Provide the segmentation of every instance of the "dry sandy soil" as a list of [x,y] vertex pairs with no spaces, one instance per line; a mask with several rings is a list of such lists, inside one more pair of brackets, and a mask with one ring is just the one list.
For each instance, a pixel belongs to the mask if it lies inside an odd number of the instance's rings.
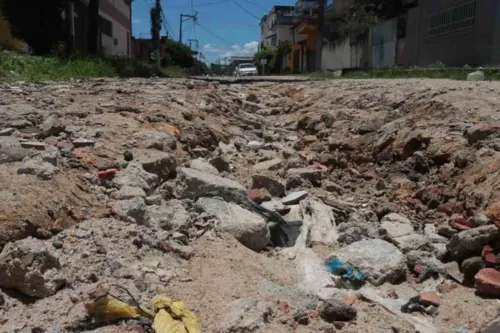
[[[34,297],[0,276],[0,332],[148,332],[148,322],[126,321],[107,323],[88,322],[83,304],[88,301],[87,293],[103,282],[124,286],[146,307],[158,293],[183,301],[199,318],[204,332],[416,332],[410,322],[355,294],[353,305],[358,317],[342,327],[319,319],[315,307],[307,308],[300,287],[301,273],[294,261],[281,257],[280,250],[268,246],[256,252],[242,245],[229,233],[208,231],[197,238],[187,234],[182,251],[166,251],[150,246],[146,239],[173,239],[172,231],[163,226],[153,226],[124,218],[113,208],[119,200],[114,182],[97,178],[97,171],[118,169],[117,177],[128,168],[123,153],[132,151],[135,163],[150,152],[165,152],[178,168],[190,166],[190,161],[200,157],[208,162],[221,155],[231,167],[218,175],[238,182],[248,189],[252,187],[252,175],[259,173],[281,181],[288,193],[303,189],[333,208],[336,224],[351,223],[356,211],[372,211],[377,224],[390,212],[408,217],[415,232],[428,238],[424,246],[409,249],[427,251],[446,263],[480,256],[483,246],[490,245],[497,264],[485,263],[498,270],[500,243],[498,230],[456,258],[445,249],[434,246],[427,228],[434,225],[445,246],[454,233],[475,229],[474,217],[484,217],[486,226],[500,225],[500,82],[463,82],[443,80],[347,80],[291,83],[261,83],[222,85],[200,81],[146,79],[120,80],[100,80],[37,84],[0,84],[0,249],[22,240],[55,255],[61,264],[56,270],[65,282],[47,295]],[[385,284],[377,288],[383,297],[393,297],[398,288],[415,294],[433,287],[441,300],[438,314],[413,314],[436,326],[436,332],[478,332],[498,315],[500,291],[477,295],[473,280],[460,284],[445,276],[419,283],[410,267],[398,285]],[[271,315],[256,326],[223,331],[237,299],[260,300],[272,309]],[[159,177],[146,191],[147,205],[170,206],[179,182],[175,168],[166,173],[154,168]],[[339,241],[313,247],[321,261],[348,243]],[[303,168],[322,171],[321,177],[289,176],[288,169]],[[309,325],[300,325],[293,320],[295,313],[307,313]],[[46,143],[42,150],[24,148],[31,142]],[[349,291],[341,289],[334,298],[344,301]],[[194,220],[191,199],[182,201]],[[287,302],[292,310],[284,313],[280,300]],[[271,167],[257,163],[276,160]],[[360,238],[374,238],[365,233]],[[254,147],[253,140],[263,144]]]

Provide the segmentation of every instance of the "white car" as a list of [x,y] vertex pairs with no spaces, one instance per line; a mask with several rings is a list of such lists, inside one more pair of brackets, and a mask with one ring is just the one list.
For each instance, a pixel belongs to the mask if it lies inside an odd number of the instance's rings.
[[249,63],[245,63],[238,65],[238,66],[235,71],[235,76],[256,76],[258,75],[258,71],[256,67],[253,64]]

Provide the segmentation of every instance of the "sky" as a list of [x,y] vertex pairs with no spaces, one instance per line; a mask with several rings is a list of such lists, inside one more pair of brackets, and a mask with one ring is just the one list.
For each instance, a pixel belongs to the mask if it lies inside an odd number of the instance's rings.
[[[260,20],[263,15],[267,14],[274,5],[294,5],[297,0],[161,0],[167,23],[167,28],[172,32],[168,32],[169,36],[179,40],[179,28],[180,14],[191,14],[198,11],[198,20],[196,26],[191,19],[183,22],[183,28],[182,39],[185,44],[189,44],[188,39],[198,39],[198,49],[205,57],[207,63],[216,62],[220,59],[224,64],[224,57],[239,56],[253,56],[257,50],[260,37]],[[153,5],[155,0],[134,0],[132,12],[133,30],[132,35],[139,38],[151,38],[150,27],[149,10]],[[166,34],[166,28],[162,28],[162,36]],[[192,48],[196,49],[196,43],[192,41]]]

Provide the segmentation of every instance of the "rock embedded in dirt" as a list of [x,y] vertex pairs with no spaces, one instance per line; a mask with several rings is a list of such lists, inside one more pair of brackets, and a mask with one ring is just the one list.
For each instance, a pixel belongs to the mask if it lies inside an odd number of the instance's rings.
[[457,259],[464,258],[475,252],[479,251],[485,246],[495,241],[500,240],[500,230],[494,225],[487,225],[459,232],[451,238],[447,246],[449,252],[452,257]]
[[285,185],[280,181],[269,176],[258,174],[254,174],[256,175],[252,175],[252,189],[259,189],[263,188],[267,189],[272,196],[279,197],[283,197],[285,194]]
[[28,141],[24,141],[20,143],[22,148],[32,149],[39,150],[45,150],[46,146],[46,144],[42,142]]
[[79,138],[72,141],[72,145],[73,144],[75,148],[94,147],[95,145],[95,140],[87,139],[83,138]]
[[399,237],[407,236],[415,233],[414,229],[409,219],[402,215],[396,213],[392,213],[383,217],[381,221],[380,228],[380,233],[387,236],[391,241]]
[[250,141],[250,143],[249,141],[247,145],[248,147],[248,148],[257,150],[258,149],[262,148],[264,146],[264,142],[256,141]]
[[50,163],[44,161],[39,158],[32,159],[28,158],[28,159],[24,160],[22,164],[17,171],[17,174],[22,175],[33,175],[37,176],[40,180],[49,180],[55,176],[59,171],[59,169]]
[[418,298],[418,302],[423,305],[426,306],[432,305],[433,306],[439,307],[440,305],[440,298],[435,292],[429,291],[424,291],[419,294]]
[[152,225],[159,225],[162,229],[172,231],[187,231],[191,226],[191,216],[186,210],[181,201],[176,199],[168,201],[165,205],[157,206],[153,205],[146,208],[148,216]]
[[146,207],[144,199],[140,197],[135,197],[128,200],[122,200],[118,201],[114,204],[112,208],[112,212],[119,218],[124,221],[133,223],[149,225],[149,219],[146,213]]
[[147,205],[161,205],[161,201],[162,201],[161,195],[153,195],[145,198],[145,201]]
[[374,285],[378,286],[386,282],[395,283],[405,275],[405,256],[399,251],[397,247],[381,239],[370,239],[353,243],[343,248],[334,251],[330,256],[336,256],[341,260],[355,267],[363,273],[367,274],[368,281]]
[[201,158],[196,158],[198,159],[191,160],[189,165],[191,169],[194,169],[199,171],[206,172],[212,174],[217,175],[220,173],[219,172],[216,167],[215,167],[203,159]]
[[500,272],[494,268],[483,268],[476,274],[475,279],[475,287],[478,293],[486,296],[495,297],[500,297]]
[[138,187],[143,189],[147,193],[145,194],[150,194],[156,185],[158,185],[158,176],[154,174],[148,172],[144,170],[141,164],[135,163],[129,163],[127,167],[116,174],[112,181],[112,183],[115,187],[119,189],[125,186]]
[[253,171],[257,172],[266,171],[273,171],[278,170],[282,167],[283,163],[283,159],[275,158],[277,159],[273,159],[258,163],[252,166]]
[[477,124],[472,126],[466,130],[465,136],[469,143],[469,144],[473,144],[480,141],[484,140],[491,136],[495,135],[495,136],[500,134],[500,125],[495,124],[480,123],[482,124]]
[[[235,181],[212,174],[189,168],[178,168],[178,176],[176,180],[176,185],[175,194],[177,198],[193,198],[198,195],[207,192],[221,190],[221,189],[238,190],[244,191],[245,189],[241,184]],[[225,196],[222,192],[220,196]],[[231,198],[227,199],[231,201]]]
[[247,190],[247,196],[254,201],[259,204],[263,202],[269,201],[273,198],[272,197],[268,190],[264,188],[260,189],[253,189]]
[[156,150],[146,149],[135,149],[131,152],[133,152],[135,163],[139,163],[145,171],[158,176],[160,182],[166,181],[168,179],[174,176],[176,172],[176,164],[175,157],[171,154]]
[[296,176],[303,179],[308,180],[312,183],[314,184],[316,183],[320,183],[322,179],[326,178],[326,173],[324,170],[320,170],[311,168],[291,168],[293,169],[288,169],[286,173],[287,177],[292,177]]
[[15,289],[30,297],[44,298],[55,294],[65,284],[65,280],[60,273],[61,265],[57,254],[43,241],[29,237],[25,239],[11,243],[6,244],[0,255],[0,287]]
[[304,191],[293,192],[288,194],[285,198],[282,199],[282,203],[285,205],[293,205],[297,204],[308,196],[308,192],[304,190]]
[[226,157],[222,156],[219,156],[210,160],[210,164],[216,168],[219,172],[230,172],[231,170],[231,165],[229,161]]
[[344,194],[345,190],[343,187],[329,180],[326,179],[322,181],[322,187],[327,191],[331,193],[335,193],[339,195],[340,195]]
[[15,129],[13,128],[5,128],[1,130],[0,131],[0,136],[9,136],[15,132]]
[[411,235],[407,235],[399,237],[393,239],[393,243],[404,253],[406,253],[410,251],[421,249],[429,244],[429,241],[426,236],[421,235],[417,234],[409,234]]
[[146,198],[146,194],[144,190],[142,188],[129,186],[124,186],[118,191],[112,192],[111,197],[112,198],[116,200],[128,200],[136,197],[140,197],[144,199]]
[[321,303],[319,310],[319,314],[322,319],[330,323],[337,321],[349,321],[355,319],[357,316],[357,310],[354,308],[348,305],[343,302],[333,299],[326,301]]
[[469,281],[473,281],[474,277],[481,269],[485,268],[485,264],[481,256],[477,256],[475,257],[468,258],[463,261],[461,265],[461,270],[464,275],[465,280],[471,282]]
[[228,306],[229,311],[222,321],[219,332],[222,333],[250,333],[259,332],[264,329],[269,321],[272,311],[270,307],[263,302],[249,299],[239,299],[230,303]]
[[162,132],[154,130],[143,130],[138,133],[138,137],[142,139],[143,147],[147,149],[154,149],[166,152],[171,152],[176,150],[177,144],[177,139],[172,135],[166,132]]
[[51,136],[56,136],[65,131],[66,127],[58,116],[54,115],[51,115],[46,118],[45,119],[39,127],[39,137],[43,139],[44,138]]
[[270,232],[265,219],[257,214],[247,210],[236,204],[231,202],[227,202],[214,198],[200,198],[197,202],[197,206],[207,213],[215,216],[220,222],[217,229],[230,234],[241,243],[245,246],[255,251],[261,250],[270,242]]

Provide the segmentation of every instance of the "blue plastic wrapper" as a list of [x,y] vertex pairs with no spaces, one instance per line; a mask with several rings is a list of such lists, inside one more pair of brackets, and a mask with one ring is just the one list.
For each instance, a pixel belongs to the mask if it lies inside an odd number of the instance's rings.
[[360,282],[364,281],[366,274],[359,271],[355,269],[350,265],[338,259],[337,257],[333,256],[328,261],[325,266],[325,269],[329,272],[337,276],[340,276],[342,279]]

